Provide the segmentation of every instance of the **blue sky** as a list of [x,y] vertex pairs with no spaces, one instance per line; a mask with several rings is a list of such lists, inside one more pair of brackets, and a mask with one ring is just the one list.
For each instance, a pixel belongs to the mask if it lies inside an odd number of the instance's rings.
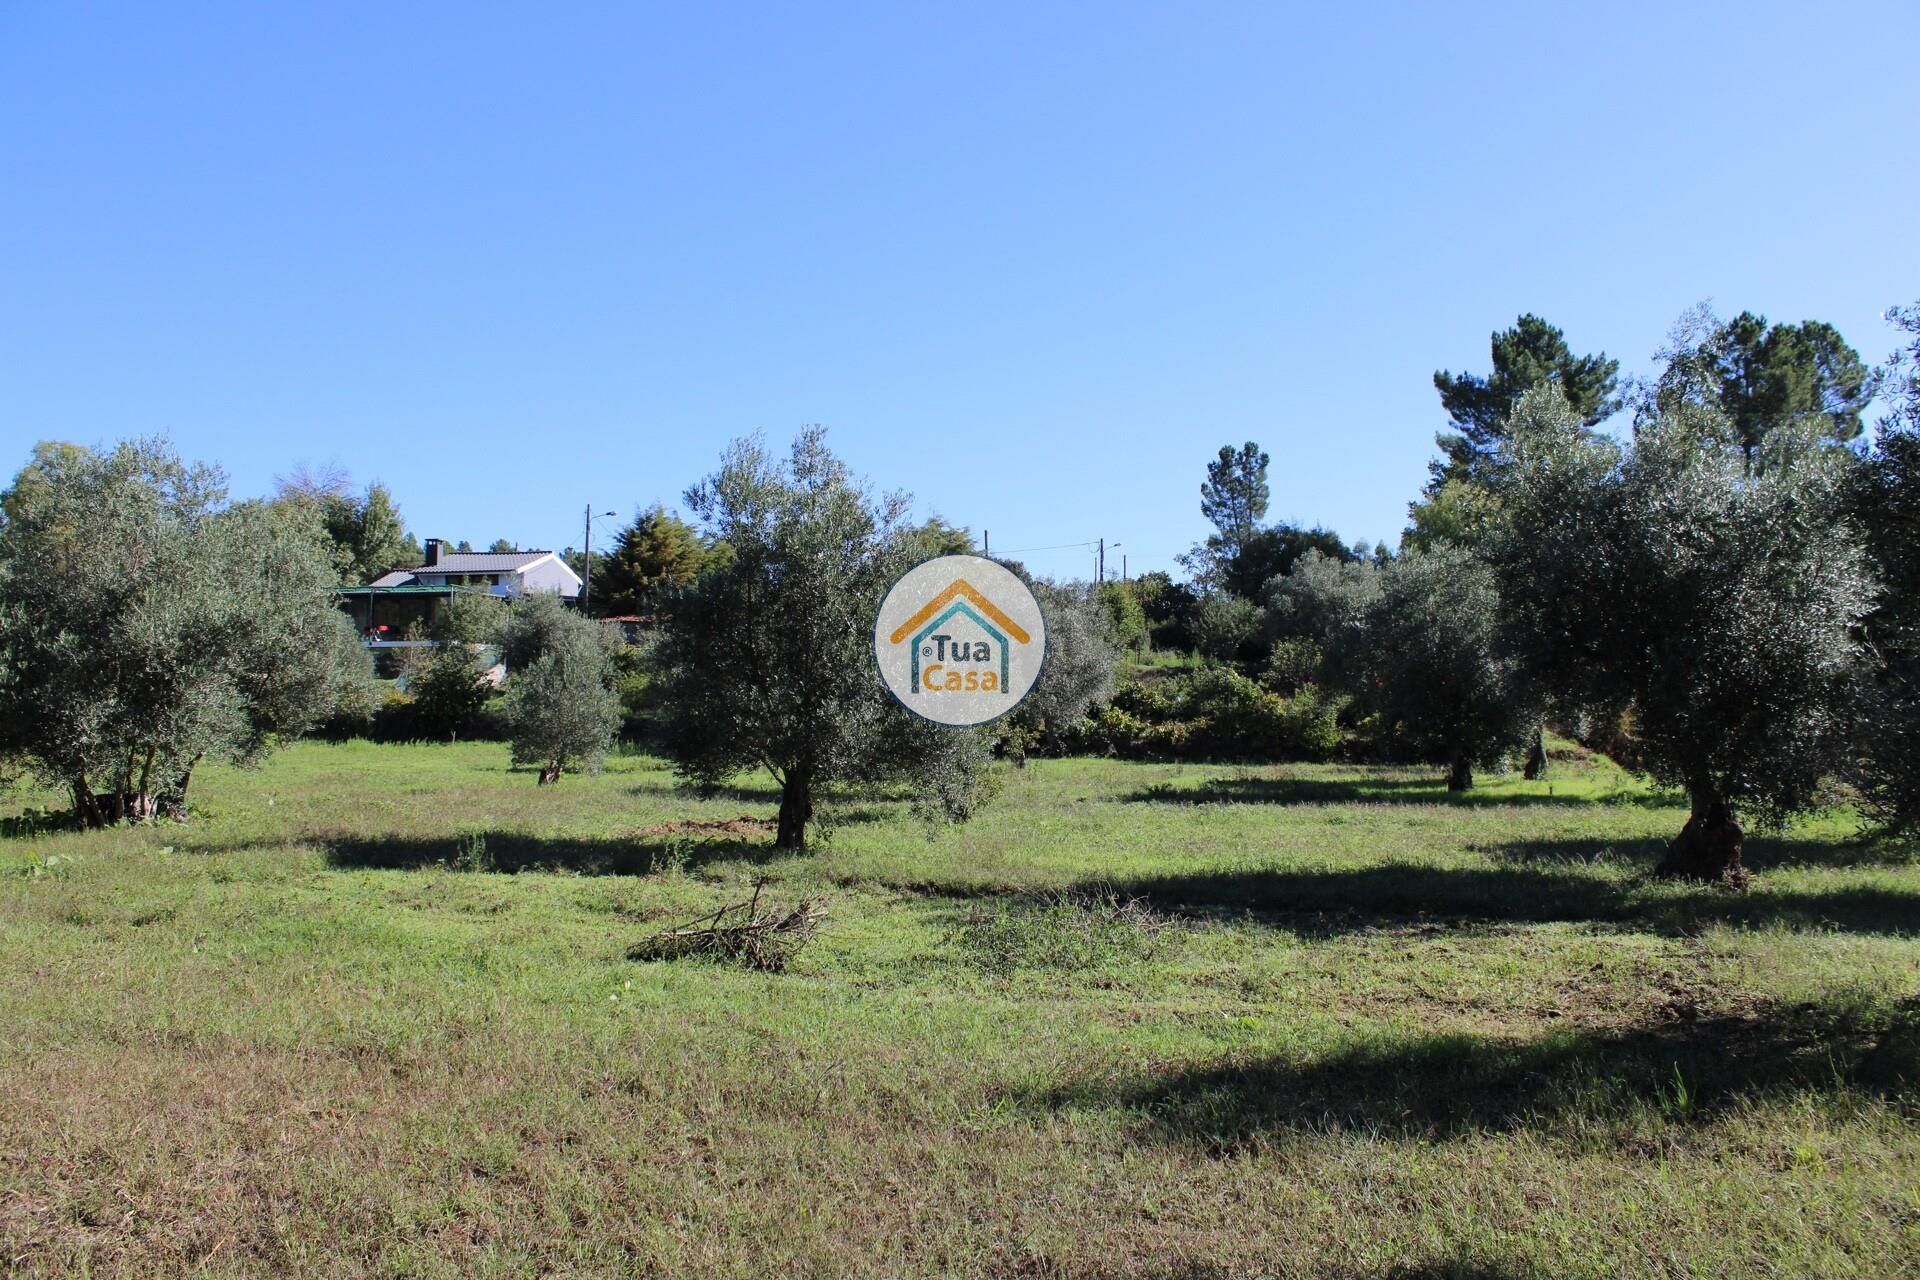
[[[1234,5],[106,5],[9,0],[0,4],[0,462],[11,471],[41,437],[95,442],[162,432],[254,494],[301,461],[387,481],[418,534],[577,545],[580,509],[676,501],[733,436],[821,422],[858,471],[1010,550],[1109,539],[1140,569],[1161,567],[1205,533],[1196,486],[1219,444],[1257,439],[1272,453],[1273,514],[1394,541],[1443,421],[1429,379],[1436,368],[1485,370],[1488,333],[1531,309],[1637,372],[1690,303],[1832,321],[1871,360],[1890,350],[1884,307],[1920,296],[1920,171],[1912,157],[1914,4],[1441,7]],[[1088,553],[1074,547],[1021,555],[1042,573],[1085,574]]]

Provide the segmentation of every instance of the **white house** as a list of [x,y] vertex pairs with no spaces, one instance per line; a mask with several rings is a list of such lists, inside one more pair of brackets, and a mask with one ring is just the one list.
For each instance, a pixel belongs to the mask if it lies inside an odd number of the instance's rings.
[[428,539],[425,544],[425,564],[391,571],[365,586],[338,588],[335,595],[370,647],[383,648],[423,642],[403,639],[416,627],[429,627],[445,603],[457,593],[483,592],[510,599],[536,593],[555,593],[568,600],[577,599],[582,580],[552,550],[499,553],[447,552],[441,539]]
[[442,588],[449,587],[483,588],[494,594],[513,598],[537,592],[554,592],[569,600],[578,596],[582,583],[580,577],[553,551],[531,551],[504,553],[447,552],[441,539],[426,539],[424,564],[415,568],[393,570],[368,585],[373,588],[414,587]]

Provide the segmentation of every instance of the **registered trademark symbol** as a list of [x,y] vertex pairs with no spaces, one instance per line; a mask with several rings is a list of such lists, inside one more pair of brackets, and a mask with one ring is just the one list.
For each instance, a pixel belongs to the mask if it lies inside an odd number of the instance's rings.
[[922,656],[931,657],[934,651],[932,646],[929,645],[922,648]]

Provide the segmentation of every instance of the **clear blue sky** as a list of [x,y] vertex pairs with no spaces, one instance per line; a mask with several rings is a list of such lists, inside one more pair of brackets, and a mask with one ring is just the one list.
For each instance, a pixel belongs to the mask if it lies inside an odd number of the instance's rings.
[[[1882,309],[1920,295],[1920,171],[1912,150],[1920,5],[1540,5],[1480,9],[1194,4],[843,5],[95,4],[0,0],[0,459],[10,473],[40,437],[95,442],[162,432],[254,494],[302,460],[388,482],[417,534],[577,546],[582,505],[673,504],[733,436],[820,421],[859,471],[1011,550],[1105,538],[1125,544],[1133,570],[1162,567],[1205,532],[1196,499],[1205,460],[1224,442],[1257,439],[1273,453],[1273,513],[1393,542],[1443,421],[1429,380],[1436,367],[1485,370],[1488,333],[1531,309],[1640,372],[1676,315],[1693,302],[1833,322],[1871,360],[1890,350]],[[1085,574],[1083,551],[1024,554],[1042,573]]]

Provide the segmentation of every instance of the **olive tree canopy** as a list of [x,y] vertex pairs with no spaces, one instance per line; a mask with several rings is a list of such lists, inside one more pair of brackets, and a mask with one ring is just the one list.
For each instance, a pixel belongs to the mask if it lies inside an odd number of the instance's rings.
[[686,493],[686,504],[710,541],[728,548],[664,605],[659,648],[668,750],[682,775],[700,786],[715,787],[743,771],[764,767],[781,787],[777,846],[803,849],[818,798],[831,786],[912,777],[921,801],[952,817],[963,817],[974,802],[985,758],[985,735],[929,725],[895,703],[879,679],[872,653],[873,620],[889,586],[918,558],[905,495],[873,496],[828,449],[823,429],[810,428],[799,434],[786,461],[776,460],[757,439],[735,442],[717,472]]
[[1883,584],[1882,596],[1865,629],[1868,642],[1880,660],[1863,719],[1859,779],[1868,812],[1895,830],[1920,831],[1920,303],[1891,312],[1889,318],[1905,333],[1908,344],[1883,370],[1890,405],[1873,450],[1860,471],[1855,509]]
[[254,503],[226,505],[223,476],[212,468],[185,465],[162,441],[139,441],[100,454],[72,446],[42,446],[0,503],[0,748],[28,763],[47,783],[69,789],[77,821],[88,825],[184,810],[190,773],[202,758],[257,761],[277,742],[303,732],[367,689],[371,670],[350,623],[331,598],[334,575],[317,526],[298,509]]
[[1873,601],[1874,586],[1857,533],[1845,514],[1854,457],[1820,441],[1815,424],[1782,425],[1759,445],[1761,465],[1749,467],[1746,446],[1717,411],[1681,403],[1644,422],[1628,445],[1587,433],[1556,388],[1546,387],[1521,399],[1509,427],[1509,464],[1500,483],[1501,526],[1493,545],[1508,622],[1524,662],[1540,684],[1588,706],[1632,707],[1649,773],[1689,793],[1693,817],[1669,854],[1668,871],[1705,877],[1740,876],[1738,810],[1771,824],[1813,803],[1817,785],[1843,755],[1859,669],[1856,629]]
[[1043,670],[1031,690],[1002,728],[1002,740],[1010,755],[1024,763],[1026,744],[1037,739],[1056,749],[1062,735],[1085,719],[1093,709],[1112,697],[1119,647],[1107,590],[1031,579],[1022,574],[1039,604],[1046,627],[1046,654]]
[[[1505,651],[1499,628],[1499,589],[1493,570],[1474,553],[1444,542],[1428,551],[1411,550],[1376,571],[1378,587],[1364,609],[1358,630],[1346,629],[1349,645],[1357,640],[1358,652],[1344,658],[1349,670],[1359,673],[1357,695],[1380,715],[1391,746],[1419,759],[1447,764],[1449,790],[1470,789],[1473,767],[1497,761],[1526,739],[1537,717],[1515,663]],[[1347,587],[1347,598],[1361,597],[1366,589],[1356,583]]]
[[614,638],[609,628],[566,607],[555,594],[539,592],[517,603],[502,628],[501,647],[510,677],[503,710],[514,764],[538,766],[542,786],[557,781],[566,768],[599,769],[620,727],[622,707],[614,690]]

